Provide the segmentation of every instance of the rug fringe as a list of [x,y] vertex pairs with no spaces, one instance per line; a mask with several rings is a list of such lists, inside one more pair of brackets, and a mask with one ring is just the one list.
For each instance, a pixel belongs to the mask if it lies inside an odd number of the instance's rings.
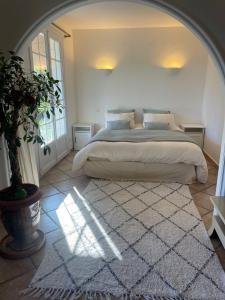
[[[85,300],[111,300],[112,295],[110,293],[98,292],[87,291],[83,291],[79,289],[74,291],[73,289],[66,289],[58,288],[60,289],[52,288],[31,287],[27,287],[29,288],[23,290],[20,292],[20,296],[29,296],[35,299],[36,298],[37,299],[43,296],[45,299],[50,300],[78,300],[83,295]],[[120,296],[120,300],[138,300],[142,298],[142,299],[147,300],[188,300],[188,298],[184,298],[179,296],[175,297],[160,296],[150,295],[142,295],[122,294],[124,295]]]

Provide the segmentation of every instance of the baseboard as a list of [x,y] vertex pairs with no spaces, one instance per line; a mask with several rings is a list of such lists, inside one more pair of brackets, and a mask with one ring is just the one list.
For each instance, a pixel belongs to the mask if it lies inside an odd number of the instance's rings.
[[216,167],[219,167],[219,163],[206,151],[203,149],[203,152],[212,163],[216,165]]
[[69,153],[73,150],[69,148],[69,149],[66,150],[60,158],[60,159],[55,162],[47,168],[42,172],[40,173],[39,171],[39,178],[40,180],[42,176],[43,176],[50,170],[55,166],[69,154]]

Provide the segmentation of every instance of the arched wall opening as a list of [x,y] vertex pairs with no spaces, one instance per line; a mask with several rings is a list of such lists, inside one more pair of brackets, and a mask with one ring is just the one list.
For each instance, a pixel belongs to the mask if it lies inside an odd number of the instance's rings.
[[[191,30],[204,44],[207,48],[211,54],[218,68],[218,70],[222,76],[224,81],[224,76],[225,72],[224,63],[219,52],[213,42],[210,38],[198,24],[187,15],[176,9],[176,8],[161,1],[138,1],[131,1],[127,0],[127,2],[135,2],[140,4],[149,6],[153,6],[167,13],[176,18]],[[34,24],[26,33],[23,37],[18,44],[16,48],[19,53],[22,54],[24,50],[34,37],[39,32],[51,22],[56,18],[66,13],[67,12],[92,3],[103,2],[103,0],[96,1],[72,1],[56,8],[45,15]],[[217,193],[221,195],[224,193],[223,184],[223,171],[224,167],[223,162],[223,150],[220,161],[220,173],[217,186]],[[222,145],[222,151],[224,146],[224,142]]]

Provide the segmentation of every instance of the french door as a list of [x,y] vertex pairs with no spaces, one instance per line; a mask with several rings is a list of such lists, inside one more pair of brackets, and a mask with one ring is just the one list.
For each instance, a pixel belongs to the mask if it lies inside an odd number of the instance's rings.
[[31,49],[31,54],[32,68],[37,72],[42,72],[47,69],[53,77],[55,79],[59,80],[59,86],[61,90],[61,95],[60,100],[65,108],[63,110],[61,114],[56,108],[54,117],[52,114],[49,120],[45,114],[41,119],[40,124],[40,132],[44,139],[46,144],[52,149],[50,155],[44,155],[43,151],[43,147],[39,147],[38,151],[39,173],[42,175],[47,171],[66,155],[68,151],[68,136],[66,114],[66,105],[64,89],[63,68],[63,50],[61,38],[57,34],[50,30],[39,33],[32,42]]

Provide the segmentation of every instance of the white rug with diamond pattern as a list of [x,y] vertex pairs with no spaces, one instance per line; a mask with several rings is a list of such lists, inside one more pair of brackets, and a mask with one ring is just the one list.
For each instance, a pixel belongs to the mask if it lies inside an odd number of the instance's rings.
[[65,214],[64,220],[61,213],[64,234],[55,239],[51,246],[47,249],[45,257],[28,288],[24,293],[36,297],[43,297],[47,299],[78,299],[82,296],[89,300],[102,299],[109,299],[113,296],[123,299],[134,299],[143,298],[147,300],[154,299],[196,299],[225,300],[225,275],[216,255],[199,214],[192,199],[188,186],[175,183],[169,184],[138,182],[115,182],[100,180],[91,180],[82,195],[75,189],[67,198],[62,208]]

